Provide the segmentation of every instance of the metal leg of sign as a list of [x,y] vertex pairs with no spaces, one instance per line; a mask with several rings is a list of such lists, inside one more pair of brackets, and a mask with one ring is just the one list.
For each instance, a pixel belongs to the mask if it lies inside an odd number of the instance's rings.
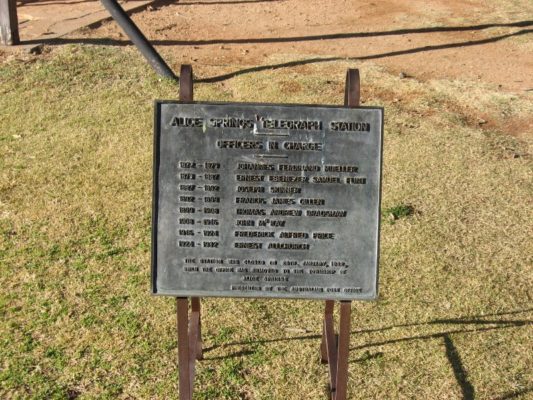
[[[188,302],[188,298],[177,298],[177,319],[178,341],[178,354],[179,376],[179,400],[192,400],[192,379],[193,374],[191,370],[191,364],[189,336],[188,332],[189,324]],[[194,357],[192,361],[194,364]]]
[[[200,298],[196,297],[191,297],[191,315],[190,328],[191,343],[196,347],[195,352],[196,356],[194,358],[199,360],[203,359],[201,333],[201,317]],[[179,91],[179,97],[180,101],[189,102],[193,102],[193,71],[191,65],[182,65],[180,70]]]
[[333,400],[346,400],[347,396],[348,368],[350,333],[351,301],[341,301],[340,308],[340,322],[339,327],[338,348],[337,369],[336,392]]
[[330,387],[330,400],[346,400],[347,390],[350,329],[351,301],[340,301],[340,317],[339,336],[335,335],[333,311],[334,307],[334,301],[326,300],[321,349],[321,358],[323,363],[328,363],[329,367]]
[[191,299],[191,312],[189,317],[189,306],[188,298],[177,298],[177,320],[178,342],[179,385],[179,400],[191,400],[193,391],[195,372],[195,361],[202,358],[202,351],[200,321],[200,302],[199,298],[195,297]]
[[360,106],[360,75],[358,69],[348,69],[346,77],[345,94],[345,102],[344,106],[349,108],[356,107]]
[[[340,316],[339,335],[335,336],[333,310],[334,312],[334,300],[327,300],[325,303],[325,308],[322,339],[321,346],[321,362],[329,364],[330,388],[330,400],[345,400],[347,395],[348,366],[350,331],[351,301],[340,301]],[[358,69],[349,69],[346,75],[345,98],[344,105],[349,108],[358,107],[360,103],[360,75]]]
[[[328,361],[328,355],[326,337],[326,332],[331,331],[329,327],[330,325],[333,326],[333,319],[334,301],[330,300],[326,300],[325,305],[325,310],[323,328],[322,338],[321,345],[321,362],[327,365]],[[328,327],[325,326],[328,325]]]
[[201,332],[201,319],[200,298],[196,297],[192,297],[191,300],[191,337],[192,343],[196,343],[196,359],[200,361],[203,357],[203,350]]
[[180,101],[187,102],[193,102],[193,73],[191,65],[182,65],[180,69],[179,86],[179,97]]
[[[188,298],[177,298],[177,319],[178,341],[179,384],[179,400],[191,400],[193,391],[195,372],[195,360],[202,360],[201,317],[201,311],[200,298],[196,297],[191,297],[191,312],[189,317],[189,306]],[[189,102],[193,102],[193,82],[192,67],[189,65],[181,65],[179,96],[180,101]]]

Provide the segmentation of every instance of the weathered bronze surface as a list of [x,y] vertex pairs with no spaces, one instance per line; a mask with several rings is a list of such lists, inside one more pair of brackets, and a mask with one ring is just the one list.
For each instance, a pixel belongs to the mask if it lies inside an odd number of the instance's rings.
[[367,300],[376,298],[379,245],[379,217],[383,110],[379,108],[354,108],[252,104],[217,104],[156,101],[155,114],[152,284],[153,293],[174,296],[208,296]]

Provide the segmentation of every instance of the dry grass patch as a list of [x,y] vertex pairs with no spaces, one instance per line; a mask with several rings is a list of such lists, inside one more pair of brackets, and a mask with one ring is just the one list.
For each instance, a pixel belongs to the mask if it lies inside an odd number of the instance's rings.
[[[177,88],[170,82],[157,80],[134,50],[91,47],[66,47],[30,64],[12,61],[0,66],[1,109],[0,158],[0,311],[4,323],[0,325],[0,396],[4,398],[175,398],[177,387],[175,318],[173,300],[149,296],[149,250],[151,191],[152,99],[177,97]],[[531,111],[531,99],[522,95],[511,98],[490,87],[469,86],[474,92],[455,82],[419,82],[392,76],[370,63],[361,64],[364,103],[385,106],[386,122],[383,185],[383,209],[398,212],[393,221],[384,215],[382,233],[380,302],[354,304],[350,360],[350,398],[417,398],[446,399],[473,396],[477,399],[529,398],[532,390],[531,318],[532,256],[532,166],[529,156],[506,156],[516,151],[527,155],[530,143],[467,123],[463,116],[476,110],[494,113],[507,111],[522,116]],[[326,397],[327,371],[319,362],[320,302],[222,299],[206,299],[204,328],[205,360],[198,364],[196,399],[322,399]],[[214,84],[197,84],[197,100],[342,104],[346,62],[336,62],[245,74]],[[201,78],[230,72],[232,68],[199,66],[196,71]]]

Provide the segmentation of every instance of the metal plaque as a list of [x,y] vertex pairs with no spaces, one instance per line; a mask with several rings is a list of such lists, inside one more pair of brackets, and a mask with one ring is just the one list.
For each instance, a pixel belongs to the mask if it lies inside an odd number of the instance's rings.
[[380,107],[347,108],[323,106],[248,104],[183,103],[158,100],[155,105],[154,175],[152,253],[152,289],[155,294],[178,296],[201,296],[292,298],[342,300],[368,300],[377,298],[383,111]]

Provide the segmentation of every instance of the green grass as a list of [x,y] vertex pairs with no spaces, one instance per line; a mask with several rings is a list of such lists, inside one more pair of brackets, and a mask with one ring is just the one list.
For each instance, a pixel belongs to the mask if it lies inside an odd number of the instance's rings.
[[[0,66],[0,286],[0,397],[17,399],[176,398],[177,388],[175,313],[174,300],[149,295],[151,178],[153,99],[177,98],[177,89],[172,82],[158,79],[134,50],[80,46],[59,48],[33,62],[9,61]],[[383,215],[394,214],[394,224],[382,224],[380,301],[353,305],[350,363],[349,398],[460,399],[466,387],[474,388],[476,399],[529,398],[532,392],[532,244],[533,230],[530,144],[469,123],[468,115],[481,111],[497,118],[503,111],[525,116],[533,109],[527,94],[509,97],[479,85],[473,94],[465,82],[400,80],[368,62],[361,68],[364,105],[384,105],[386,114],[383,183]],[[203,333],[206,360],[197,363],[196,399],[326,399],[327,368],[319,362],[322,303],[309,301],[205,299]],[[345,62],[246,74],[218,84],[197,84],[195,95],[198,100],[342,104]],[[197,67],[200,77],[222,74],[239,67]]]
[[398,219],[407,217],[412,215],[416,212],[412,205],[404,204],[398,204],[381,211],[383,215],[388,218],[390,223],[394,223]]

